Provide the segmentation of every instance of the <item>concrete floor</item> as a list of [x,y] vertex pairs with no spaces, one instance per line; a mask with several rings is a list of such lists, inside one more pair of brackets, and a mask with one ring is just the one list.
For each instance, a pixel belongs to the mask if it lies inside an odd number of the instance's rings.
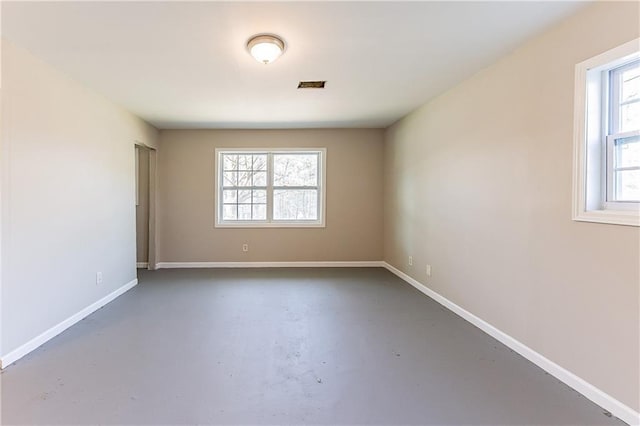
[[381,269],[297,269],[201,270],[166,270],[140,273],[140,285],[3,371],[0,377],[2,388],[2,424],[297,424],[546,425],[623,425],[618,419],[606,416],[604,410],[385,270]]

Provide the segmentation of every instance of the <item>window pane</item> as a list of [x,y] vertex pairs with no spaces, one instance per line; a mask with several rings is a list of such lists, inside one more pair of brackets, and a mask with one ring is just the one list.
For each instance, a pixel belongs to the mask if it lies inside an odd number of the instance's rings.
[[266,204],[266,191],[264,190],[254,190],[253,193],[253,203],[256,204]]
[[626,138],[616,139],[615,143],[614,164],[614,168],[640,167],[640,136],[635,136]]
[[253,220],[266,220],[266,205],[264,204],[255,204],[252,206],[253,212]]
[[237,191],[235,190],[224,190],[223,193],[223,203],[236,203],[237,201]]
[[314,153],[308,154],[273,154],[274,168],[274,186],[318,186],[318,154]]
[[242,203],[249,204],[252,202],[252,191],[250,190],[239,190],[238,193],[238,203]]
[[223,185],[226,186],[237,186],[237,182],[238,174],[237,172],[224,172],[223,175]]
[[253,173],[250,171],[242,171],[238,172],[238,185],[236,186],[252,186],[252,177]]
[[254,172],[253,180],[254,178],[253,185],[255,187],[266,187],[267,185],[267,177],[266,172]]
[[238,205],[238,219],[241,220],[250,220],[251,218],[251,214],[252,208],[251,210],[252,205]]
[[267,159],[267,155],[265,154],[259,154],[253,156],[253,170],[266,170]]
[[615,191],[616,201],[640,201],[640,170],[626,170],[615,172]]
[[633,68],[627,70],[622,73],[622,80],[621,84],[622,88],[621,98],[621,102],[626,102],[640,97],[640,65]]
[[238,170],[250,170],[252,169],[253,159],[253,155],[251,154],[240,154],[242,155],[238,155]]
[[223,205],[223,220],[237,220],[237,205],[233,204],[234,205]]
[[634,130],[640,130],[640,102],[634,102],[632,103],[620,106],[620,132],[624,132]]
[[224,170],[237,170],[237,158],[238,156],[234,154],[223,154],[223,166]]
[[274,220],[318,220],[318,190],[274,190],[273,216]]

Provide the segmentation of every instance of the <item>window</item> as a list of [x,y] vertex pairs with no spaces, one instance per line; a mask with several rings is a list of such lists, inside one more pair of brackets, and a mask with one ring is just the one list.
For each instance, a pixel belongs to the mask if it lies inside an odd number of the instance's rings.
[[607,136],[607,180],[607,202],[626,203],[640,203],[640,60],[636,60],[630,63],[617,67],[609,71],[610,114],[609,134]]
[[230,150],[216,149],[217,165],[216,226],[237,227],[287,227],[324,226],[324,191],[325,149],[308,149]]
[[576,98],[575,107],[573,220],[640,226],[640,40],[635,40],[576,65]]

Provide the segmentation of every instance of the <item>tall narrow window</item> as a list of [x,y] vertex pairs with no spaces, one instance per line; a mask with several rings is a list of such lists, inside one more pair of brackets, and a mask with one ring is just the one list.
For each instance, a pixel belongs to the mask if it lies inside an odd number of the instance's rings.
[[325,149],[284,150],[272,149],[263,151],[253,150],[226,150],[218,149],[217,154],[217,165],[216,226],[238,227],[311,226],[324,226],[324,179]]
[[607,137],[607,202],[624,203],[640,203],[640,59],[630,63],[620,66],[609,71],[610,114],[609,133]]
[[639,40],[634,40],[576,65],[575,107],[573,220],[640,226],[640,61]]
[[221,173],[222,215],[222,221],[265,221],[267,217],[266,211],[267,197],[267,154],[254,153],[243,154],[233,153],[222,153],[221,158],[222,169]]
[[319,180],[319,152],[312,152],[308,153],[273,153],[273,221],[280,221],[305,220],[316,221],[319,217],[318,208],[320,191]]

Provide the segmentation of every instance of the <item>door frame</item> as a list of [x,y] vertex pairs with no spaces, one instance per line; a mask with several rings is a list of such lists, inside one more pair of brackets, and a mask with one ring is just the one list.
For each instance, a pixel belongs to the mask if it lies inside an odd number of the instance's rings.
[[148,180],[149,203],[148,208],[148,242],[147,269],[152,270],[157,269],[156,225],[157,199],[157,149],[147,145],[139,141],[134,141],[134,155],[136,163],[136,192],[137,190],[137,163],[138,159],[136,153],[136,149],[143,149],[147,151],[149,155]]

